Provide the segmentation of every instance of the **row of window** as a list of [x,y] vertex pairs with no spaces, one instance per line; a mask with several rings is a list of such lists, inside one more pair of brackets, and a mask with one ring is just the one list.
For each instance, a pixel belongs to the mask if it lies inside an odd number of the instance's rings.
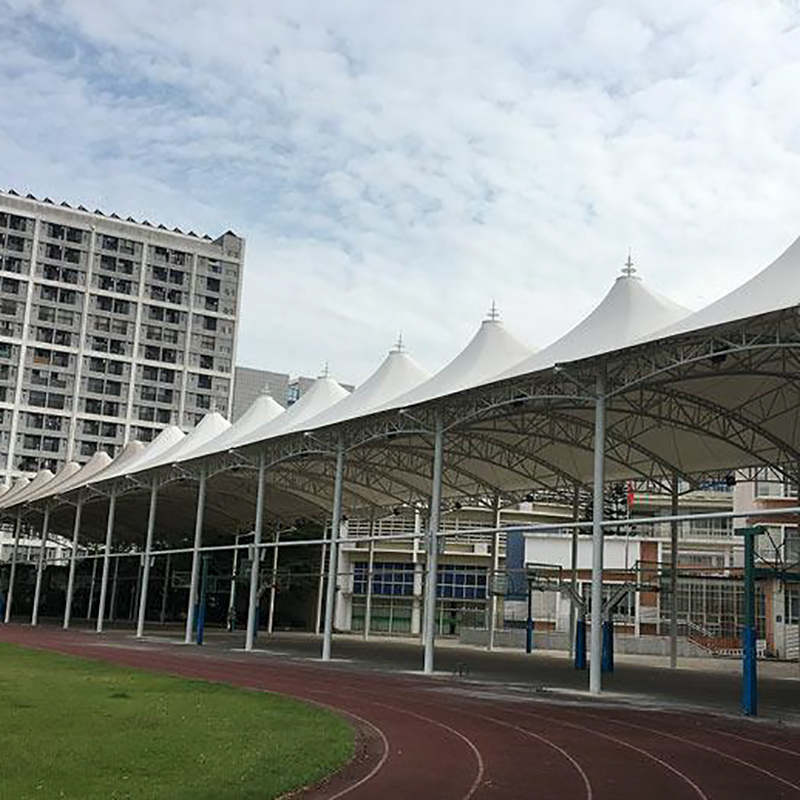
[[[485,599],[487,586],[487,568],[481,566],[465,565],[442,565],[437,570],[437,597],[459,599]],[[381,562],[373,566],[371,585],[373,595],[395,595],[408,596],[413,595],[415,564],[407,562]],[[353,593],[357,595],[367,594],[368,564],[360,562],[354,565]]]

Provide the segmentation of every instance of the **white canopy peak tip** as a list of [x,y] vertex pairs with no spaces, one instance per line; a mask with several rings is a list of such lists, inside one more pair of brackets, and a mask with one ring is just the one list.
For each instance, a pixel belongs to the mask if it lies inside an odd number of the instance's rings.
[[318,375],[318,379],[330,379],[330,371],[329,362],[326,360],[323,365],[322,369]]
[[487,322],[493,322],[497,323],[500,322],[500,312],[498,308],[497,303],[493,297],[490,308],[484,321]]
[[640,279],[638,275],[636,275],[637,271],[634,265],[631,250],[629,247],[627,258],[623,265],[621,272],[621,277]]
[[397,339],[393,347],[390,351],[390,353],[402,353],[406,351],[402,330],[398,334]]

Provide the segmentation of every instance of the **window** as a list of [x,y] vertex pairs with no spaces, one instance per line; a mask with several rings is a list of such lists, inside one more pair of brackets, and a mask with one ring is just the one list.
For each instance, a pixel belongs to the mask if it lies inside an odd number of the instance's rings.
[[198,388],[211,389],[212,387],[212,377],[208,375],[197,375],[197,384]]
[[82,424],[83,434],[88,435],[97,436],[100,432],[100,423],[96,421],[88,420],[84,420]]
[[101,426],[102,435],[105,437],[116,437],[118,433],[118,424],[104,422]]
[[487,573],[485,567],[465,565],[445,566],[439,568],[437,578],[437,596],[446,598],[463,599],[484,599],[486,595],[486,581]]
[[42,439],[42,450],[49,452],[55,453],[59,452],[60,448],[60,442],[61,440],[55,437],[48,436],[44,436]]
[[219,293],[220,289],[220,281],[218,278],[214,278],[206,277],[206,287],[209,292]]
[[[372,578],[372,593],[378,595],[398,595],[409,596],[413,594],[414,578],[414,564],[402,562],[385,562],[374,564]],[[367,563],[360,562],[354,565],[353,593],[364,595],[367,589]]]
[[203,325],[205,330],[213,331],[217,331],[217,319],[213,317],[207,316],[204,319],[204,323]]
[[87,381],[87,391],[93,393],[98,394],[102,394],[104,391],[104,385],[105,383],[103,379],[95,378],[89,378]]
[[99,399],[87,398],[85,401],[85,409],[86,413],[97,414],[101,414],[102,410],[102,403]]
[[[19,288],[20,282],[16,280],[8,278],[3,278],[0,281],[0,290],[4,294],[13,294],[15,295],[19,293]],[[42,287],[43,291],[46,287]]]
[[183,285],[185,276],[184,272],[179,270],[169,269],[169,282],[178,285]]
[[119,247],[119,240],[115,237],[104,235],[101,238],[101,247],[106,250],[116,251]]
[[208,355],[201,355],[199,359],[199,364],[200,368],[207,369],[213,369],[213,357]]

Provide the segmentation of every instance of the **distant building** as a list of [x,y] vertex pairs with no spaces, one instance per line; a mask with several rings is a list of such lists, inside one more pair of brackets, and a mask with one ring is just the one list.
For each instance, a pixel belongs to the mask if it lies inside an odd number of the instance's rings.
[[[292,378],[287,374],[247,367],[236,366],[235,371],[233,410],[231,421],[235,422],[247,409],[261,392],[267,386],[272,397],[283,406],[288,407],[298,400],[314,382],[314,378],[302,376]],[[342,383],[342,386],[350,391],[354,389],[354,385]]]
[[100,448],[114,456],[129,439],[148,441],[170,423],[191,429],[212,407],[226,415],[230,414],[245,241],[229,231],[215,239],[83,208],[0,192],[0,481],[45,468],[55,470],[69,460],[84,462]]

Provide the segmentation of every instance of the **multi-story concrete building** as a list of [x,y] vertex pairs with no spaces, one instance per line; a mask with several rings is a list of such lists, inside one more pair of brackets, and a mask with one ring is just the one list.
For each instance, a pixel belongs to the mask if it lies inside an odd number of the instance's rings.
[[8,480],[19,474],[57,467],[69,460],[84,462],[99,448],[113,455],[130,439],[149,440],[170,423],[191,429],[212,407],[227,415],[231,409],[245,240],[228,231],[216,239],[101,212],[0,192],[0,479]]

